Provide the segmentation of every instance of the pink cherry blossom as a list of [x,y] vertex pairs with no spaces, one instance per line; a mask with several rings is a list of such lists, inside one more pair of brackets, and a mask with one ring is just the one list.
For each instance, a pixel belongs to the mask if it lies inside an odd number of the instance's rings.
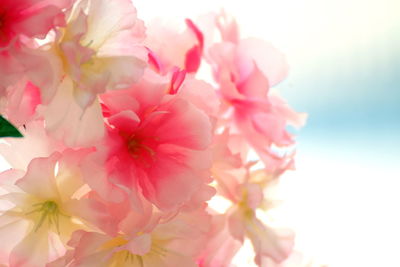
[[75,232],[68,244],[72,248],[64,257],[50,264],[49,267],[68,266],[84,267],[97,266],[141,266],[145,267],[160,266],[172,267],[177,266],[197,266],[196,259],[200,250],[206,239],[206,236],[209,230],[209,215],[201,209],[188,213],[183,213],[168,222],[159,224],[150,232],[143,232],[130,235],[122,234],[115,237],[105,235],[100,233],[80,231]]
[[[267,169],[263,169],[251,170],[256,162],[245,162],[241,160],[240,153],[233,153],[234,145],[229,145],[229,141],[236,136],[229,136],[229,131],[225,130],[221,135],[216,136],[215,143],[213,147],[214,157],[214,163],[212,169],[212,174],[216,182],[216,187],[219,195],[231,201],[232,205],[225,213],[219,216],[223,216],[219,223],[223,223],[226,227],[220,227],[210,239],[209,244],[204,253],[203,266],[218,266],[216,262],[226,258],[231,259],[244,241],[245,237],[251,240],[255,254],[255,262],[260,266],[265,257],[276,263],[280,263],[288,257],[293,247],[294,234],[289,230],[272,228],[260,220],[257,216],[256,211],[273,205],[273,201],[264,196],[264,189],[270,186],[281,173],[271,172]],[[229,260],[218,263],[224,266],[228,266]],[[224,246],[230,250],[223,250]],[[216,249],[213,247],[219,247],[220,249]]]
[[[280,147],[291,146],[294,142],[293,136],[287,132],[286,125],[302,126],[305,118],[303,114],[298,114],[291,110],[288,105],[270,92],[270,86],[280,82],[284,77],[287,71],[287,64],[283,57],[276,49],[266,43],[252,39],[236,40],[236,34],[232,33],[232,37],[224,31],[223,25],[218,24],[223,37],[226,41],[212,46],[207,54],[213,67],[216,80],[219,84],[222,97],[226,101],[224,106],[225,112],[232,113],[233,129],[237,129],[258,154],[266,166],[271,171],[289,166],[291,161],[290,156],[282,156],[273,149],[274,145]],[[227,32],[236,32],[231,29],[226,29]],[[227,27],[235,27],[231,22]],[[248,51],[260,51],[258,53]],[[232,122],[227,121],[228,125]],[[274,66],[273,70],[269,69]]]
[[144,196],[160,208],[166,210],[178,207],[190,200],[191,196],[205,183],[209,180],[207,170],[210,165],[210,155],[208,149],[211,139],[211,128],[210,121],[206,114],[178,95],[170,95],[166,94],[167,83],[159,82],[145,77],[141,82],[130,89],[111,92],[102,96],[103,110],[108,122],[107,127],[107,134],[105,142],[108,152],[106,165],[109,175],[113,177],[113,183],[119,184],[134,191],[140,189]]
[[219,179],[219,185],[223,195],[230,199],[234,205],[223,215],[225,222],[225,227],[220,226],[210,238],[209,243],[204,252],[203,266],[217,266],[215,261],[227,260],[219,265],[226,266],[237,251],[246,237],[250,240],[253,246],[255,254],[255,261],[260,267],[264,259],[269,259],[276,263],[279,263],[286,259],[292,251],[294,236],[293,232],[287,229],[279,228],[273,228],[262,222],[256,215],[256,209],[260,208],[264,198],[260,184],[250,183],[239,184],[232,174],[224,177],[223,184]]
[[[57,152],[46,158],[36,158],[31,161],[25,174],[20,179],[16,179],[17,171],[13,170],[2,174],[1,181],[9,185],[5,188],[6,192],[0,198],[14,204],[0,215],[0,231],[5,234],[8,230],[14,232],[16,236],[11,243],[2,243],[0,247],[1,255],[9,255],[9,266],[44,266],[46,262],[63,255],[62,244],[68,240],[71,233],[77,229],[86,229],[90,226],[112,234],[116,231],[111,219],[106,212],[105,206],[92,199],[83,197],[77,198],[76,192],[81,189],[84,184],[80,172],[79,163],[87,154],[92,152],[91,148],[77,151],[67,150],[61,154]],[[55,255],[47,254],[52,245],[61,247],[61,254]],[[58,172],[54,169],[58,162]],[[4,257],[3,261],[8,259]]]

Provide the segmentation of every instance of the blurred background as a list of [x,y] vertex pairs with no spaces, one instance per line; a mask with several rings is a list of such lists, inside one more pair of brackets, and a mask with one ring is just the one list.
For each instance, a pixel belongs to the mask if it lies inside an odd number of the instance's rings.
[[[309,113],[308,124],[297,133],[298,138],[297,171],[286,174],[282,180],[280,191],[286,201],[278,212],[281,219],[296,230],[298,238],[296,248],[315,261],[333,267],[400,266],[399,250],[400,236],[400,151],[400,82],[400,2],[396,0],[253,0],[242,1],[226,0],[178,1],[134,0],[139,16],[146,20],[159,16],[182,20],[187,17],[193,18],[202,13],[217,11],[222,7],[237,18],[243,36],[254,36],[270,41],[286,54],[291,68],[288,78],[276,88],[288,101],[295,110]],[[236,260],[237,266],[249,266],[244,259],[245,255],[241,254]]]

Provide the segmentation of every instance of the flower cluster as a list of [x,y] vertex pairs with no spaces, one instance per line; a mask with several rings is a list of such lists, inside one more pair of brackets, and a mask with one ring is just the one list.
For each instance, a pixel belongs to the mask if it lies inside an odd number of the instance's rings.
[[[246,239],[250,240],[254,248],[256,265],[266,266],[267,262],[279,263],[287,258],[293,246],[293,234],[287,230],[275,228],[259,219],[259,213],[271,207],[265,189],[275,183],[282,173],[293,168],[294,138],[287,130],[287,125],[298,127],[304,123],[305,116],[290,109],[286,102],[269,89],[286,77],[287,65],[284,56],[268,43],[257,39],[240,37],[236,21],[224,13],[207,15],[196,20],[187,19],[180,29],[158,22],[146,24],[139,18],[130,0],[2,0],[0,8],[0,113],[22,133],[23,138],[4,138],[0,146],[0,153],[12,168],[0,173],[0,265],[12,267],[61,267],[184,266],[219,267],[228,266]],[[226,211],[218,212],[207,204],[214,197],[223,198],[231,204]],[[214,78],[207,82],[200,77],[208,71]]]

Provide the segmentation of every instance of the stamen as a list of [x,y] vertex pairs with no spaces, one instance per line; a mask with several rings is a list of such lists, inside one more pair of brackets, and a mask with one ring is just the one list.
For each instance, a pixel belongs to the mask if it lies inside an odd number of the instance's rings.
[[155,151],[153,149],[146,145],[140,142],[135,138],[130,138],[128,142],[128,149],[129,151],[132,155],[137,157],[139,153],[140,150],[143,149],[149,153],[151,157],[155,155]]
[[157,256],[165,257],[168,252],[169,251],[161,247],[154,243],[153,243],[151,248],[151,252],[154,252],[152,253],[159,255]]
[[93,40],[91,40],[84,46],[88,47],[95,41]]
[[[129,250],[124,249],[119,251],[114,254],[110,267],[117,267],[123,265],[127,262],[130,262],[133,266],[137,266],[144,267],[144,256],[149,255],[160,257],[165,257],[169,252],[168,250],[154,243],[153,242],[150,251],[145,255],[139,255],[131,253]],[[101,246],[101,250],[108,250],[116,248],[123,246],[128,243],[128,240],[121,236],[112,239],[108,241]]]
[[55,225],[57,232],[60,233],[59,226],[59,215],[62,215],[68,217],[67,215],[62,214],[59,210],[58,205],[55,201],[49,200],[44,202],[33,204],[32,207],[39,207],[35,209],[26,213],[25,214],[25,215],[29,215],[37,212],[41,213],[40,218],[38,222],[35,227],[35,232],[42,226],[46,219],[47,219],[49,226]]
[[140,267],[144,267],[144,265],[143,258],[141,256],[137,255],[136,256],[137,261],[138,259],[139,265]]

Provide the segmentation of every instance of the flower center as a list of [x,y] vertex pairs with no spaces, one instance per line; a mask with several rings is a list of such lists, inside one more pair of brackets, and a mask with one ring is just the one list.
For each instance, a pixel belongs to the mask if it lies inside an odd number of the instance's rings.
[[43,224],[47,219],[49,226],[54,225],[56,228],[58,233],[60,232],[59,229],[59,214],[63,215],[60,211],[58,205],[55,201],[49,200],[47,201],[42,202],[32,205],[35,209],[27,213],[26,215],[37,213],[39,213],[40,214],[39,219],[35,227],[35,231],[37,231]]
[[129,139],[127,145],[128,145],[128,149],[131,155],[132,155],[136,158],[139,157],[139,154],[143,154],[143,152],[144,152],[151,156],[151,157],[155,155],[155,153],[153,149],[146,145],[141,142],[136,138],[134,137]]
[[4,23],[4,19],[5,15],[4,11],[1,11],[0,9],[0,30],[1,28],[2,27]]
[[115,253],[114,253],[110,267],[114,267],[125,266],[127,262],[131,265],[134,266],[143,267],[144,265],[143,259],[142,256],[133,254],[130,251],[126,250],[122,250]]
[[[128,250],[123,249],[123,250],[118,251],[113,254],[110,267],[114,267],[125,266],[128,262],[132,266],[144,267],[144,257],[157,257],[161,258],[165,257],[168,252],[169,251],[153,243],[150,251],[146,254],[142,256],[140,255],[134,254]],[[110,249],[110,248],[117,247],[124,245],[129,241],[124,240],[118,237],[107,243],[102,247]]]
[[4,11],[0,10],[0,47],[2,47],[8,43],[8,38],[5,29],[5,15]]
[[0,12],[0,36],[2,33],[2,28],[4,24],[4,14],[1,14]]

